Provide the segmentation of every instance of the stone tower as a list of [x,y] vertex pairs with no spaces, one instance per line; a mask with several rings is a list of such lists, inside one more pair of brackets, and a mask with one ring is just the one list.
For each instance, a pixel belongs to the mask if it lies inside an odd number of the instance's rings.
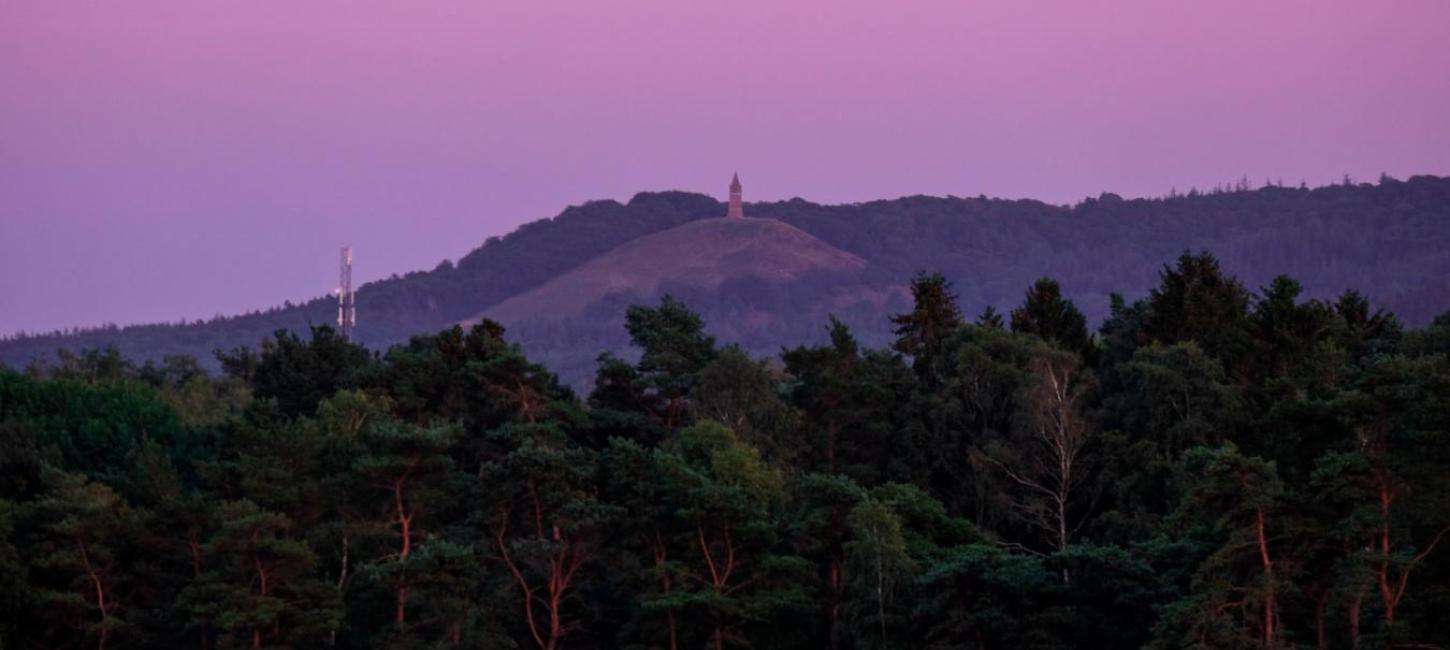
[[742,186],[737,174],[735,174],[729,187],[729,201],[727,214],[727,218],[743,218]]

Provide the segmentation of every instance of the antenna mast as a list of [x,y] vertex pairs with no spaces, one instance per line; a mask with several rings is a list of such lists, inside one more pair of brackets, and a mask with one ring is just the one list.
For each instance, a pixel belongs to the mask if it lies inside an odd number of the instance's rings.
[[338,325],[341,336],[347,340],[351,340],[356,326],[356,296],[352,284],[352,266],[353,256],[351,247],[341,248],[339,285],[335,292],[338,298]]

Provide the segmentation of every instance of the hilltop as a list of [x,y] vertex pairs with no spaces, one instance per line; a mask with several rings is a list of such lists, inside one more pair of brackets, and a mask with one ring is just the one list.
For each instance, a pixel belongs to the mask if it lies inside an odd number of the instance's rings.
[[[359,290],[359,341],[376,349],[483,315],[500,317],[532,356],[551,365],[572,381],[587,377],[600,350],[628,348],[618,318],[627,304],[671,292],[702,313],[716,335],[757,352],[774,353],[781,346],[821,339],[827,314],[839,314],[870,345],[887,339],[886,313],[906,305],[905,285],[918,270],[940,271],[955,283],[962,307],[972,314],[991,304],[1001,311],[1017,303],[1028,284],[1044,274],[1064,279],[1064,289],[1093,321],[1106,315],[1111,290],[1138,296],[1155,284],[1160,267],[1186,250],[1210,250],[1252,289],[1283,271],[1301,280],[1309,297],[1326,297],[1354,288],[1373,296],[1411,325],[1424,324],[1450,304],[1450,179],[1430,176],[1314,188],[1277,186],[1137,199],[1105,194],[1065,207],[1032,200],[917,196],[844,205],[823,205],[799,199],[745,204],[759,230],[740,256],[705,246],[714,237],[654,238],[685,224],[719,223],[726,205],[711,196],[680,192],[640,193],[627,202],[588,202],[487,241],[459,261],[365,285]],[[208,362],[214,350],[255,344],[276,329],[331,323],[334,303],[322,296],[302,304],[198,323],[111,327],[0,340],[0,362],[17,366],[64,348],[115,346],[132,359],[154,359],[166,354],[190,354]],[[600,264],[624,275],[593,278]]]
[[835,248],[782,221],[756,218],[720,218],[695,221],[627,242],[534,289],[505,300],[472,319],[491,318],[505,324],[576,318],[597,301],[613,298],[651,300],[665,284],[713,291],[728,281],[753,279],[778,284],[795,282],[812,273],[847,273],[863,270],[867,264],[862,258]]

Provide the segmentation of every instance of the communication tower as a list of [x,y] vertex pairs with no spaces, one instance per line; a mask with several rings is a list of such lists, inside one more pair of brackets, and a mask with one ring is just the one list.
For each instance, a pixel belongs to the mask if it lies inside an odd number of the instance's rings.
[[340,334],[344,339],[351,340],[356,326],[356,296],[352,283],[352,266],[353,256],[351,247],[341,248],[339,285],[335,292],[338,298],[338,323]]

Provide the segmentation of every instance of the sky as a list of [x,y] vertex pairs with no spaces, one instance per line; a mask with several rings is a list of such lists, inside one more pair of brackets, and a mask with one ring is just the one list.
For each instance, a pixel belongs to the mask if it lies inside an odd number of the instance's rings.
[[3,0],[0,4],[0,334],[88,325],[206,318],[320,296],[336,285],[338,247],[352,245],[361,281],[432,268],[520,225],[594,198],[627,199],[638,191],[682,189],[724,196],[731,173],[739,170],[748,201],[793,198],[836,204],[914,194],[1027,197],[1065,204],[1106,191],[1142,197],[1248,179],[1322,182],[1450,173],[1450,3],[1443,0],[1099,0],[715,1],[645,0],[481,2],[474,0],[256,2]]

